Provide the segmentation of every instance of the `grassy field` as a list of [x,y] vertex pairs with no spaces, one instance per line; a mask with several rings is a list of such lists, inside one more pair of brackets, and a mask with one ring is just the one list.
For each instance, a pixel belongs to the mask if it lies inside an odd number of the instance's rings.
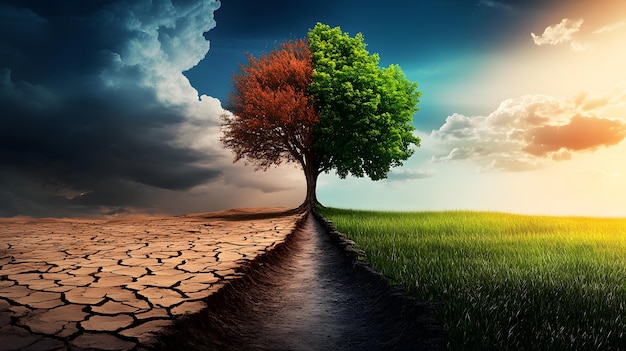
[[415,212],[411,213],[358,211],[324,208],[319,211],[365,251],[370,262],[376,269],[404,286],[409,293],[420,299],[445,302],[437,317],[449,332],[451,350],[626,350],[626,219],[526,216],[498,213],[457,211],[449,212]]

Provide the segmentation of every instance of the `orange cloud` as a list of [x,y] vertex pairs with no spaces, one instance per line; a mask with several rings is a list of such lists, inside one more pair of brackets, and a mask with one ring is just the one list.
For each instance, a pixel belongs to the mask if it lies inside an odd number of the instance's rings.
[[522,150],[537,156],[545,156],[550,152],[556,152],[563,149],[573,151],[590,150],[594,150],[601,146],[608,146],[615,145],[623,140],[626,136],[626,124],[617,120],[590,117],[574,116],[568,124],[555,126],[548,125],[532,129],[526,135],[526,139],[529,144]]
[[605,112],[609,109],[623,106],[626,101],[626,85],[620,84],[604,94],[581,93],[570,99],[561,99],[543,95],[527,95],[503,101],[496,110],[485,116],[468,116],[458,113],[448,116],[444,124],[437,130],[432,131],[427,142],[433,145],[435,153],[431,158],[431,162],[449,162],[466,160],[476,163],[482,171],[508,171],[517,172],[542,168],[551,162],[571,160],[576,152],[593,151],[600,147],[616,145],[626,138],[626,120],[605,118]]

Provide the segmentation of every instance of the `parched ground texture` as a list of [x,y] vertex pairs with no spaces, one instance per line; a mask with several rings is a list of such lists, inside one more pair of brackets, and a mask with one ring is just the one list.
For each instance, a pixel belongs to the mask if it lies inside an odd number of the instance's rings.
[[302,215],[280,208],[237,210],[172,217],[140,217],[111,220],[40,219],[26,218],[0,219],[0,350],[141,350],[144,345],[149,345],[160,332],[180,316],[198,312],[206,307],[204,299],[218,290],[228,281],[239,276],[238,267],[279,245],[295,228]]

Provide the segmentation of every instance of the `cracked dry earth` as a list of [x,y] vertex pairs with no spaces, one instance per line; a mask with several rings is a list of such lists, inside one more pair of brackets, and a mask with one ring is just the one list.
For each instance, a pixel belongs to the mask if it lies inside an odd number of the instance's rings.
[[112,220],[39,219],[26,218],[0,219],[0,350],[142,350],[148,348],[162,330],[181,316],[198,312],[207,306],[203,299],[220,289],[228,280],[239,277],[238,269],[244,262],[270,250],[283,241],[294,229],[301,216],[283,209],[252,209],[173,217],[149,217]]

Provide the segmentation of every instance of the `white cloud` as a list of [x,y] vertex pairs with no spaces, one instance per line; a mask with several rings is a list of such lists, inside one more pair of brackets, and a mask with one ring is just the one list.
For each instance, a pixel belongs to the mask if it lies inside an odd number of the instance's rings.
[[120,33],[120,43],[110,48],[109,53],[116,61],[107,69],[102,72],[102,79],[108,82],[124,82],[129,70],[139,70],[137,85],[154,89],[161,102],[169,104],[189,104],[194,100],[198,100],[196,91],[182,73],[198,64],[205,56],[209,50],[209,43],[202,34],[215,27],[216,23],[212,15],[219,5],[212,1],[194,1],[181,4],[165,1],[156,6],[152,2],[142,1],[114,4],[110,10],[114,15],[104,12],[96,19],[103,28],[117,28]]
[[573,51],[584,51],[590,48],[590,45],[586,43],[576,42],[577,41],[572,41],[570,44],[570,49]]
[[595,34],[598,34],[613,31],[625,26],[626,26],[626,19],[624,19],[624,20],[604,26],[592,32]]
[[456,113],[448,117],[441,127],[430,134],[428,142],[432,143],[439,152],[431,158],[431,162],[447,162],[465,160],[478,164],[480,170],[526,171],[541,168],[553,161],[565,161],[571,159],[574,152],[593,151],[602,146],[611,146],[620,143],[626,136],[626,121],[622,120],[598,117],[605,109],[623,104],[626,91],[625,84],[621,84],[602,95],[583,93],[569,99],[559,99],[544,95],[527,95],[503,101],[495,111],[486,116],[467,116]]
[[573,35],[579,31],[584,21],[583,19],[572,20],[565,17],[560,23],[552,26],[548,26],[541,35],[537,35],[531,32],[531,36],[535,44],[539,46],[546,44],[555,45],[569,42],[572,50],[579,51],[586,49],[586,45],[577,42],[573,40]]

